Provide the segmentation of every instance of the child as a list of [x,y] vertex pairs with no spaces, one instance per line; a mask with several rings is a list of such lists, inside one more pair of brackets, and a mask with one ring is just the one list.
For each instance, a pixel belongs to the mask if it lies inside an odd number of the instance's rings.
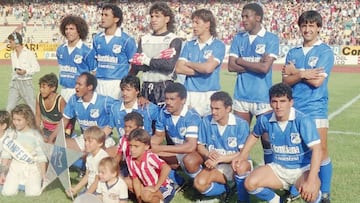
[[113,202],[122,203],[127,203],[128,195],[128,188],[126,184],[123,179],[119,175],[119,164],[114,158],[110,157],[106,157],[101,160],[99,164],[99,182],[97,187],[96,194],[102,201],[104,203],[115,203]]
[[128,186],[129,190],[135,193],[138,202],[170,202],[174,195],[175,191],[173,185],[168,178],[169,173],[171,169],[169,165],[167,165],[165,161],[161,160],[157,155],[153,153],[149,150],[150,146],[150,141],[151,139],[148,133],[143,129],[136,129],[130,133],[128,140],[129,142],[130,152],[131,156],[127,157],[127,162],[129,170],[131,180],[127,179]]
[[86,160],[86,172],[85,174],[77,185],[66,192],[69,197],[73,196],[73,194],[77,194],[86,184],[86,188],[84,192],[89,193],[94,193],[97,187],[98,179],[98,168],[100,160],[109,155],[103,150],[105,139],[105,134],[102,129],[97,126],[91,126],[84,131],[85,146],[85,150],[88,154]]
[[25,196],[37,196],[41,194],[41,183],[45,177],[45,168],[47,159],[43,150],[42,151],[43,140],[39,132],[36,127],[34,114],[30,107],[26,104],[18,104],[11,112],[13,132],[9,132],[9,134],[14,134],[14,136],[6,136],[3,141],[3,151],[2,153],[3,165],[10,168],[6,178],[2,192],[4,196],[14,195],[18,193],[18,188],[20,184],[25,184]]
[[7,167],[3,166],[2,164],[1,155],[3,148],[3,143],[2,145],[5,135],[6,137],[5,133],[8,128],[10,124],[10,115],[7,111],[3,110],[0,110],[0,185],[3,185],[4,183],[7,170]]
[[50,73],[43,76],[39,79],[40,92],[37,97],[36,102],[36,122],[37,126],[41,129],[44,137],[45,142],[53,143],[57,135],[53,134],[55,130],[57,125],[60,121],[62,119],[62,115],[64,108],[66,104],[65,100],[61,96],[61,95],[56,93],[58,85],[58,81],[57,77],[54,73]]

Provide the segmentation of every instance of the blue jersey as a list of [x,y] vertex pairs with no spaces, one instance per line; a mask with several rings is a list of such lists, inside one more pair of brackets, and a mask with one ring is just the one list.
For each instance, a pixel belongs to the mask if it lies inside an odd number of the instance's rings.
[[334,65],[334,54],[330,47],[319,40],[305,55],[302,46],[291,49],[288,53],[286,59],[286,64],[292,62],[297,69],[303,69],[324,68],[324,70],[326,77],[321,85],[317,88],[306,83],[301,81],[292,86],[293,91],[294,107],[299,110],[305,113],[310,115],[316,119],[326,119],[328,112],[328,90],[327,86],[330,73]]
[[[264,54],[268,54],[273,57],[277,58],[279,51],[279,39],[274,33],[268,32],[263,28],[257,35],[253,42],[251,44],[249,38],[250,36],[248,32],[241,32],[235,35],[231,45],[229,55],[237,58],[240,57],[246,61],[253,62],[259,62]],[[272,66],[266,74],[253,72],[248,70],[243,73],[238,73],[235,87],[234,92],[234,99],[247,102],[254,103],[269,103],[269,98],[268,91],[272,84]]]
[[104,31],[96,35],[93,40],[93,51],[95,52],[96,62],[96,77],[100,79],[107,80],[119,80],[125,77],[128,73],[130,66],[130,60],[136,52],[137,49],[135,40],[119,28],[115,31],[115,34],[108,43],[106,41],[106,37]]
[[255,136],[259,137],[266,133],[269,135],[270,142],[274,157],[274,162],[286,168],[300,168],[309,165],[311,161],[312,152],[310,148],[312,146],[320,143],[320,138],[313,119],[309,116],[292,108],[291,109],[288,122],[284,130],[280,129],[280,125],[277,121],[273,112],[267,113],[259,117],[256,121],[253,132]]
[[76,81],[79,75],[84,72],[89,72],[95,69],[95,58],[93,53],[89,47],[87,46],[80,40],[76,45],[73,50],[69,54],[69,48],[67,43],[60,45],[57,49],[56,54],[60,72],[59,75],[59,82],[62,87],[67,88],[75,88]]
[[202,73],[197,72],[194,76],[186,76],[184,86],[186,87],[187,91],[200,92],[215,91],[220,90],[220,76],[219,76],[223,59],[225,55],[225,46],[222,41],[215,38],[211,38],[205,45],[202,49],[200,49],[198,41],[195,39],[187,42],[183,48],[180,55],[179,60],[183,60],[192,62],[197,63],[203,63],[207,61],[210,56],[213,56],[219,63],[213,72],[208,74]]
[[183,144],[186,138],[198,138],[198,134],[199,126],[201,122],[201,118],[199,114],[193,109],[189,109],[185,105],[176,123],[174,123],[173,117],[170,113],[166,111],[166,107],[163,107],[160,112],[158,118],[156,122],[156,131],[166,131],[169,136],[174,143],[175,144]]
[[68,119],[76,118],[82,130],[86,130],[89,127],[93,126],[97,126],[100,128],[104,128],[105,126],[109,126],[110,109],[114,101],[111,97],[100,95],[95,92],[91,100],[88,104],[88,106],[85,106],[83,100],[75,95],[71,96],[64,110],[64,117]]
[[212,119],[212,115],[209,115],[203,118],[200,126],[199,133],[198,143],[204,145],[210,151],[214,150],[220,154],[225,155],[231,154],[239,152],[244,145],[247,138],[249,134],[249,126],[247,122],[241,118],[230,113],[228,123],[225,128],[224,132],[220,132],[218,123]]
[[[151,103],[147,105],[143,108],[138,106],[137,101],[132,108],[131,111],[134,111],[139,113],[143,116],[144,128],[151,136],[153,133],[152,124],[157,118],[159,114],[160,108],[160,107],[152,103]],[[110,117],[110,127],[115,128],[116,128],[120,137],[121,137],[125,134],[124,127],[124,122],[125,124],[124,118],[127,113],[128,113],[126,110],[122,101],[115,101],[111,108]]]

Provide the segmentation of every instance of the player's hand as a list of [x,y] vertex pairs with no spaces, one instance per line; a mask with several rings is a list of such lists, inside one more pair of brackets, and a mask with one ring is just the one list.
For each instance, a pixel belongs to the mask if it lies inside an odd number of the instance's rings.
[[319,194],[320,184],[320,180],[317,176],[315,180],[310,180],[309,177],[306,181],[305,180],[301,186],[300,184],[299,191],[300,193],[302,198],[306,201],[309,202],[314,202],[318,196]]
[[66,191],[67,196],[70,197],[74,197],[77,191],[72,187],[67,190]]
[[167,48],[169,49],[162,50],[159,55],[158,58],[163,59],[169,59],[176,55],[176,51],[175,48]]
[[274,60],[274,58],[268,54],[264,54],[260,60],[260,62],[264,63],[270,61]]
[[299,72],[300,71],[296,69],[295,65],[291,62],[283,66],[282,71],[282,75],[285,76],[291,75],[295,74]]
[[142,61],[141,58],[143,57],[142,53],[135,53],[132,59],[130,60],[131,64],[138,65],[142,65]]
[[217,161],[211,159],[207,159],[204,163],[204,164],[208,169],[212,169],[216,167],[218,163]]
[[313,69],[309,69],[302,71],[300,71],[300,76],[302,79],[309,80],[317,79],[325,77],[324,76],[324,70],[321,68],[317,68]]
[[138,100],[138,106],[141,107],[142,111],[143,110],[147,107],[148,107],[148,106],[150,103],[150,101],[144,97],[143,96],[139,96],[137,102]]
[[149,187],[144,187],[144,190],[147,191],[154,193],[158,191],[157,190],[156,188],[152,186],[147,186]]
[[209,159],[213,160],[214,161],[218,161],[218,160],[220,156],[221,155],[217,152],[212,150],[213,151],[210,151],[207,157]]
[[233,171],[237,171],[237,168],[239,168],[242,161],[244,161],[244,160],[238,157],[238,158],[233,159],[231,163],[231,164]]

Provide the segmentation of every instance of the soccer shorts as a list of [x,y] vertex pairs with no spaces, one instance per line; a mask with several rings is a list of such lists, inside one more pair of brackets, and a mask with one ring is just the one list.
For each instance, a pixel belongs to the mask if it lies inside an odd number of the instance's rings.
[[60,93],[62,97],[63,97],[66,102],[67,104],[71,96],[75,94],[76,93],[75,88],[62,88]]
[[283,186],[283,190],[284,189],[288,190],[290,186],[295,184],[298,178],[305,172],[309,170],[310,170],[310,165],[300,168],[292,169],[286,168],[278,164],[274,163],[268,163],[270,164],[266,164],[272,169],[274,173],[278,178],[281,182]]
[[266,103],[252,103],[238,100],[234,99],[233,104],[233,110],[234,110],[241,113],[250,113],[253,115],[257,116],[272,110],[270,104]]
[[210,106],[210,98],[212,94],[216,92],[217,91],[209,91],[207,92],[188,92],[187,94],[186,105],[187,105],[192,108],[194,108],[202,117],[210,114],[211,113]]
[[121,80],[106,80],[98,79],[98,84],[96,90],[97,93],[105,96],[109,96],[115,99],[119,100],[121,93],[120,84]]

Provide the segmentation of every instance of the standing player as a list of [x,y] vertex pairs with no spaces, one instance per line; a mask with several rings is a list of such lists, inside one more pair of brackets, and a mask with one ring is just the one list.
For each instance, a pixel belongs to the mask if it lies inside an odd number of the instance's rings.
[[178,61],[176,64],[176,73],[187,75],[184,84],[188,92],[188,97],[186,101],[188,105],[196,109],[201,116],[203,116],[210,113],[210,96],[216,91],[220,90],[220,68],[225,55],[225,46],[223,42],[217,38],[215,17],[213,15],[211,11],[204,9],[194,11],[191,17],[193,22],[193,31],[196,38],[186,43],[181,53]]
[[156,2],[151,7],[149,12],[151,19],[150,23],[153,33],[143,36],[140,40],[137,51],[132,60],[132,68],[130,73],[135,74],[139,71],[143,71],[142,76],[142,81],[143,81],[141,94],[150,101],[154,103],[154,104],[163,105],[165,101],[164,91],[167,85],[173,82],[174,78],[174,70],[175,64],[180,54],[182,41],[173,33],[174,29],[175,17],[170,7],[164,2]]
[[269,96],[271,106],[274,111],[259,116],[254,127],[253,133],[250,134],[238,158],[234,159],[232,163],[233,168],[235,169],[247,161],[250,151],[256,143],[259,137],[268,134],[274,155],[273,162],[259,167],[252,171],[245,181],[245,186],[248,192],[254,195],[260,199],[271,203],[280,202],[280,198],[272,189],[287,189],[294,184],[300,192],[303,199],[308,202],[319,202],[321,194],[319,190],[320,182],[318,175],[321,159],[321,148],[320,139],[313,120],[310,116],[306,115],[292,107],[294,102],[293,100],[291,87],[283,83],[279,83],[271,87],[269,91]]
[[[232,100],[228,93],[221,91],[213,94],[210,99],[211,101],[211,110],[212,114],[203,118],[199,131],[199,140],[197,150],[204,159],[204,164],[205,168],[194,178],[194,187],[206,196],[216,196],[227,191],[227,195],[224,201],[228,202],[229,194],[231,194],[227,185],[228,181],[232,181],[234,176],[233,170],[231,167],[231,161],[238,155],[244,144],[249,134],[249,126],[247,122],[241,118],[231,113],[232,109]],[[238,202],[245,202],[249,200],[248,195],[244,187],[244,181],[247,175],[247,171],[252,167],[248,164],[237,169],[235,177],[238,190]]]
[[[242,22],[246,32],[241,32],[236,35],[233,40],[230,49],[229,63],[228,70],[237,73],[236,85],[234,91],[234,104],[233,108],[235,113],[246,120],[250,124],[253,116],[258,116],[271,110],[269,103],[268,89],[272,86],[272,65],[279,52],[279,38],[275,35],[265,30],[261,23],[263,19],[263,9],[258,3],[251,3],[244,6],[242,12]],[[266,140],[266,137],[262,138],[262,143],[264,151],[264,159],[265,163],[271,162],[272,156],[269,144]]]
[[322,160],[319,174],[321,181],[322,202],[330,202],[330,190],[332,174],[332,164],[328,154],[327,143],[327,134],[329,125],[328,116],[328,89],[327,87],[329,76],[334,64],[334,54],[330,47],[324,43],[319,39],[319,35],[322,25],[322,16],[316,11],[306,11],[298,18],[298,25],[303,38],[303,42],[302,46],[296,47],[290,50],[286,58],[286,64],[283,70],[283,82],[291,85],[294,93],[294,106],[298,109],[314,118],[316,123],[316,126],[321,138]]
[[88,26],[85,20],[81,17],[72,15],[68,15],[62,19],[60,26],[60,31],[62,35],[66,38],[66,42],[58,47],[56,54],[60,70],[59,77],[61,87],[61,94],[67,103],[70,97],[75,93],[75,89],[76,81],[79,76],[82,72],[91,72],[94,68],[94,55],[92,55],[91,50],[84,42],[86,39],[89,31]]
[[130,65],[129,61],[133,56],[136,51],[136,41],[126,33],[122,31],[120,27],[123,20],[122,10],[117,6],[113,4],[106,4],[102,10],[100,27],[104,28],[104,32],[101,32],[96,35],[93,40],[93,50],[95,54],[96,64],[96,75],[99,84],[96,90],[98,93],[106,96],[110,96],[116,99],[119,99],[120,93],[119,85],[122,78],[128,75]]
[[32,80],[34,74],[40,71],[40,66],[38,62],[34,53],[25,47],[23,45],[23,41],[22,37],[19,32],[14,32],[8,36],[9,46],[12,51],[11,53],[12,73],[9,89],[7,106],[6,110],[10,112],[17,104],[22,98],[25,103],[29,105],[35,114],[35,98],[33,85]]

